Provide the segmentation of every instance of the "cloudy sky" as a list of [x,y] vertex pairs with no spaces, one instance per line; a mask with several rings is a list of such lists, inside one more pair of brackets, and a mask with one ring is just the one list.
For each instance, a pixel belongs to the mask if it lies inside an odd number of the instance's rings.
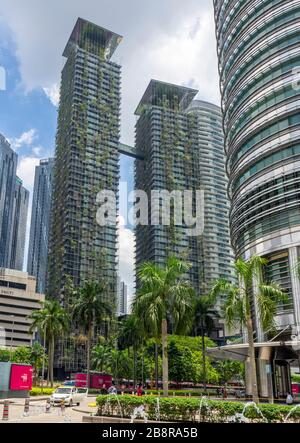
[[[0,6],[0,66],[5,67],[7,78],[7,91],[0,91],[0,130],[11,142],[19,157],[18,173],[27,188],[32,191],[34,176],[34,168],[41,159],[54,154],[55,135],[60,74],[64,61],[62,53],[76,20],[79,16],[122,35],[123,40],[114,56],[114,61],[122,65],[122,141],[130,144],[134,143],[135,109],[151,78],[193,87],[199,90],[199,98],[219,104],[219,94],[212,0],[53,0],[49,2],[38,0],[2,0]],[[133,279],[133,233],[122,226],[120,242],[120,260],[121,276],[128,283],[131,292]],[[133,165],[131,159],[121,158],[122,181],[129,181],[129,190],[132,186]]]

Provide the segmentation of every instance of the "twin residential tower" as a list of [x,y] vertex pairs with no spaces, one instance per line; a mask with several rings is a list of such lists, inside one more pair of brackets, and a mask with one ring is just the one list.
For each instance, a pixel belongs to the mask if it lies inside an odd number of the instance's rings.
[[[192,266],[188,277],[198,295],[205,294],[214,279],[220,277],[231,277],[232,255],[230,246],[228,218],[229,208],[226,192],[226,180],[222,130],[220,109],[208,103],[195,100],[196,90],[152,80],[149,85],[137,109],[136,142],[134,149],[120,143],[120,100],[121,68],[110,59],[121,40],[121,36],[79,18],[63,54],[67,60],[62,72],[61,92],[56,143],[56,157],[53,178],[53,190],[48,267],[48,294],[59,298],[63,305],[69,307],[69,285],[80,286],[87,280],[105,280],[107,284],[106,298],[116,306],[117,280],[117,222],[103,227],[97,223],[98,193],[103,190],[113,191],[118,205],[119,165],[120,152],[135,157],[135,188],[149,193],[153,190],[179,191],[200,189],[204,191],[204,232],[196,236],[187,236],[185,227],[172,224],[172,213],[170,226],[136,225],[136,267],[145,261],[152,261],[163,266],[168,256],[174,255],[190,262]],[[73,345],[69,344],[74,351],[72,358],[60,360],[59,365],[69,372],[84,369],[86,362],[77,355]],[[192,207],[195,212],[194,201]]]

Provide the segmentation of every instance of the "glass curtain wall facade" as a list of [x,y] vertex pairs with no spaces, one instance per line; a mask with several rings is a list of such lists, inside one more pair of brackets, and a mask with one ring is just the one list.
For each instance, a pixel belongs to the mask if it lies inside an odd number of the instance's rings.
[[[135,188],[146,192],[149,203],[151,199],[151,191],[156,190],[161,191],[165,190],[169,192],[197,189],[197,178],[199,174],[199,165],[197,139],[197,128],[196,117],[187,115],[185,110],[197,93],[195,90],[152,80],[149,85],[136,111],[138,118],[136,126],[136,147],[143,156],[144,160],[137,159],[135,163]],[[188,237],[185,232],[186,228],[175,224],[172,212],[169,226],[151,224],[152,212],[150,208],[147,227],[138,223],[136,230],[136,266],[138,270],[144,261],[152,261],[159,265],[164,265],[168,257],[173,256],[186,260],[192,264],[189,277],[197,292],[200,292],[199,279],[200,247],[197,248],[199,237]]]
[[46,278],[48,250],[50,215],[52,190],[53,171],[54,165],[54,159],[50,158],[50,159],[41,160],[40,165],[35,168],[35,180],[34,185],[32,209],[30,233],[28,254],[27,269],[29,275],[36,276],[36,292],[45,294],[46,284]]
[[[176,224],[174,220],[174,205],[171,201],[171,211],[170,226],[151,225],[153,207],[149,207],[148,226],[138,225],[136,229],[136,262],[137,270],[144,261],[152,261],[160,265],[164,265],[169,255],[188,261],[192,266],[188,277],[198,295],[208,293],[212,283],[216,278],[232,276],[232,253],[230,243],[228,219],[229,205],[227,194],[227,180],[225,172],[225,164],[221,112],[219,108],[208,103],[193,99],[198,91],[191,89],[152,80],[149,85],[136,111],[138,118],[136,129],[136,147],[144,159],[137,159],[135,166],[135,185],[136,189],[145,191],[150,202],[152,190],[166,191],[204,190],[204,200],[201,209],[204,213],[204,232],[199,235],[188,236],[186,231],[187,227]],[[192,208],[195,210],[195,201]]]
[[213,104],[199,100],[193,100],[187,111],[189,114],[193,114],[197,117],[198,125],[199,172],[199,186],[204,192],[204,231],[200,242],[200,264],[202,271],[202,276],[200,281],[201,293],[208,293],[213,283],[216,279],[223,278],[231,280],[234,279],[233,272],[233,267],[234,255],[231,247],[229,227],[229,211],[230,207],[227,193],[228,181],[225,169],[225,163],[224,140],[222,124],[222,113],[220,108]]
[[[227,154],[227,165],[229,176],[229,191],[232,203],[230,219],[232,242],[237,255],[248,258],[255,253],[269,257],[269,269],[266,275],[273,275],[277,282],[287,288],[290,298],[288,305],[283,307],[277,320],[279,327],[300,325],[300,301],[299,280],[294,270],[299,257],[300,233],[299,177],[300,171],[300,91],[295,82],[294,68],[300,65],[300,0],[224,1],[215,0],[215,15],[225,132],[225,147]],[[258,324],[258,335],[262,338],[263,334]]]
[[14,198],[14,194],[18,156],[11,148],[9,143],[4,136],[0,134],[0,267],[7,268],[9,267],[9,250],[12,220],[12,211]]
[[26,235],[27,221],[29,201],[29,191],[24,188],[22,180],[16,176],[15,183],[14,196],[13,200],[12,215],[12,224],[10,228],[9,262],[9,268],[21,271],[23,270],[25,247]]
[[[108,284],[106,299],[116,304],[117,258],[117,226],[100,227],[96,219],[97,209],[97,194],[104,189],[113,191],[117,197],[119,180],[119,163],[120,73],[121,67],[110,59],[121,40],[119,35],[79,18],[63,54],[67,60],[62,72],[61,89],[56,146],[56,158],[54,172],[54,183],[50,243],[48,265],[48,293],[55,296],[59,295],[64,306],[69,306],[67,286],[71,283],[78,287],[88,280],[105,280]],[[65,364],[65,369],[71,371],[86,368],[85,352],[81,353],[73,342],[71,344],[74,359]]]

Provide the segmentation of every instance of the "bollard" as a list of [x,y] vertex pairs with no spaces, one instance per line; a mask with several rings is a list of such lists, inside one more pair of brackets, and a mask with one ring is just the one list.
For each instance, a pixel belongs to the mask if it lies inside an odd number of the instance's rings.
[[64,415],[65,415],[65,402],[63,399],[61,402],[61,414]]
[[29,399],[25,399],[25,402],[23,416],[25,417],[29,416],[30,402],[30,400]]
[[46,413],[50,413],[51,411],[51,404],[50,399],[47,399],[46,404]]
[[3,415],[2,420],[4,421],[8,421],[9,419],[9,401],[7,400],[4,401],[3,411]]

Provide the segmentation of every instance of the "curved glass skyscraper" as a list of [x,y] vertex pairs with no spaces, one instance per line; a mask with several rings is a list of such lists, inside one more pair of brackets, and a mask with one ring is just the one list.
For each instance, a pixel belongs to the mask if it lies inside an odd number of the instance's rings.
[[199,171],[199,186],[204,192],[204,202],[205,206],[204,215],[204,231],[201,238],[200,251],[200,262],[203,273],[201,280],[201,289],[202,293],[207,293],[214,281],[220,278],[233,279],[233,255],[230,243],[230,239],[228,219],[229,209],[229,203],[227,192],[228,181],[225,170],[225,163],[224,142],[222,126],[222,113],[220,108],[213,104],[200,100],[193,100],[186,113],[197,116],[198,127]]
[[[300,237],[300,91],[295,78],[296,68],[300,66],[300,0],[214,0],[216,29],[223,110],[224,115],[225,147],[227,155],[227,169],[229,176],[229,193],[232,204],[230,218],[232,243],[237,255],[247,258],[254,254],[266,256],[269,261],[265,271],[267,280],[277,282],[284,287],[289,295],[289,302],[278,310],[277,324],[281,331],[287,330],[290,336],[300,328],[300,287],[295,268],[299,259]],[[258,323],[256,330],[258,340],[264,338]]]

